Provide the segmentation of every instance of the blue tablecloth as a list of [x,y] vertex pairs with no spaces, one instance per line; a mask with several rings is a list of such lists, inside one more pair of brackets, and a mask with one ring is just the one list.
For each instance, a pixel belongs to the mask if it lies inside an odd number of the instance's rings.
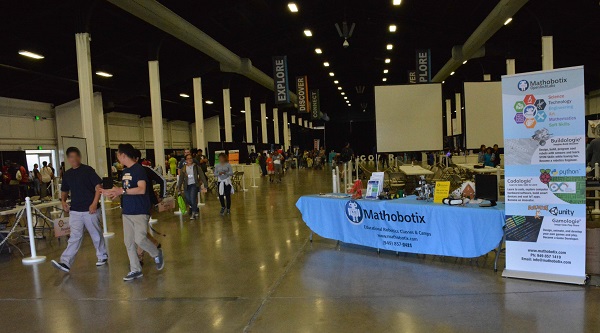
[[355,200],[312,195],[301,197],[295,205],[301,211],[303,219],[309,228],[320,236],[349,243],[394,251],[471,258],[481,256],[496,248],[502,239],[505,220],[504,203],[494,207],[464,206],[451,206],[416,200],[415,196],[394,200]]

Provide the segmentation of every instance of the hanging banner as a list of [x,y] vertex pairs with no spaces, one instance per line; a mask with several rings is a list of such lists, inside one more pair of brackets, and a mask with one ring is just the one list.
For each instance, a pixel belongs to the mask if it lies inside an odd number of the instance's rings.
[[408,79],[408,83],[411,84],[416,84],[417,82],[417,77],[416,70],[409,70],[408,72],[407,70]]
[[431,61],[430,50],[429,49],[425,50],[416,50],[416,75],[417,83],[427,83],[431,81]]
[[308,97],[309,90],[308,89],[307,76],[300,76],[296,78],[297,88],[296,92],[298,99],[298,113],[310,113],[310,107]]
[[318,89],[314,89],[310,91],[310,100],[311,108],[310,106],[311,118],[312,120],[316,120],[320,119],[320,98],[319,91]]
[[275,100],[276,104],[282,104],[290,102],[289,88],[289,83],[287,65],[287,56],[274,56],[273,59],[273,74],[274,78]]
[[562,69],[513,75],[502,77],[503,116],[505,153],[506,251],[506,269],[502,276],[579,284],[583,284],[585,280],[586,236],[586,184],[584,71],[582,66]]

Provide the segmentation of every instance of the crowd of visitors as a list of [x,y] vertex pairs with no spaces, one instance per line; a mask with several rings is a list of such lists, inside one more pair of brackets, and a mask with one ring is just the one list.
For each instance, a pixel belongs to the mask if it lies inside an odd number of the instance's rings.
[[478,163],[487,166],[493,167],[497,167],[501,163],[500,154],[498,144],[494,144],[493,147],[487,147],[482,144],[479,151],[478,156]]

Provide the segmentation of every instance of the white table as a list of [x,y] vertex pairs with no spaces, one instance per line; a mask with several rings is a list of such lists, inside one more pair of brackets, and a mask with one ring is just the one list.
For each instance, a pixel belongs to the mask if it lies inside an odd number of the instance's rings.
[[398,168],[399,170],[408,176],[432,175],[434,173],[433,172],[420,166],[416,165],[403,165]]
[[[62,204],[60,200],[55,200],[51,201],[45,202],[38,204],[32,205],[32,207],[39,209],[54,207],[60,207]],[[25,205],[21,206],[17,205],[15,208],[8,210],[0,211],[0,216],[4,216],[17,214],[20,211],[25,209]]]
[[475,173],[484,174],[488,174],[495,173],[500,169],[494,167],[486,166],[483,168],[475,168],[475,164],[455,164],[459,167]]

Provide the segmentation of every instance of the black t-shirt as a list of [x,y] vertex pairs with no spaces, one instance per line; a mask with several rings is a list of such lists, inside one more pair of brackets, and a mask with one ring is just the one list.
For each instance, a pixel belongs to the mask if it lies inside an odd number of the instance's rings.
[[93,168],[87,165],[82,164],[77,168],[72,168],[66,171],[64,174],[61,187],[61,192],[71,192],[71,205],[70,209],[73,211],[82,212],[88,211],[91,204],[92,204],[96,191],[96,186],[102,183],[102,181]]
[[[123,195],[122,200],[122,213],[126,215],[148,215],[150,210],[150,200],[147,190],[146,193],[142,195]],[[138,187],[138,181],[145,181],[147,187],[150,186],[146,172],[143,166],[137,163],[128,168],[124,168],[122,174],[122,182],[123,188],[127,190]]]

